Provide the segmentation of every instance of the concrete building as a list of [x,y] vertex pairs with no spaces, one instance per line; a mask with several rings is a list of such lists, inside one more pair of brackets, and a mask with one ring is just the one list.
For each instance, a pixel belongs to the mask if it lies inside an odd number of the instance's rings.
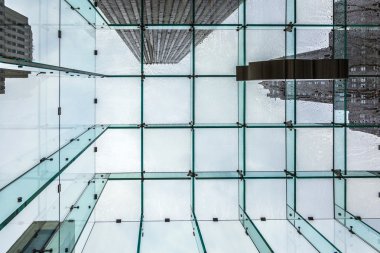
[[31,73],[28,71],[14,70],[8,69],[4,69],[0,68],[0,94],[5,94],[5,84],[6,78],[28,78],[28,75]]
[[28,23],[28,18],[17,12],[9,8],[4,5],[4,0],[0,0],[0,57],[4,57],[32,61],[33,46],[33,42],[31,26]]
[[[380,70],[380,31],[375,28],[360,27],[347,30],[347,47],[345,51],[343,47],[334,47],[334,45],[344,45],[343,41],[345,38],[343,31],[338,29],[330,32],[329,47],[296,55],[297,58],[302,59],[345,58],[349,58],[349,71],[350,77],[347,84],[347,100],[348,120],[351,123],[372,124],[380,124],[380,78],[378,77]],[[324,103],[333,103],[334,98],[333,89],[333,81],[321,80],[309,80],[307,81],[297,81],[297,100]],[[367,24],[380,23],[380,4],[375,0],[349,0],[347,8],[347,23],[354,24]],[[261,83],[269,92],[267,96],[273,98],[285,99],[285,85],[284,81],[265,81]],[[335,19],[334,23],[339,24],[343,21],[342,6],[338,2],[334,9]],[[380,136],[380,129],[372,128],[355,128],[354,130],[366,132]]]
[[[144,64],[174,64],[180,62],[186,55],[190,53],[192,42],[192,32],[188,30],[182,30],[178,29],[166,30],[161,28],[156,30],[152,29],[145,30],[143,39],[144,51]],[[144,24],[193,24],[192,0],[144,0]],[[98,6],[111,24],[141,24],[141,20],[140,1],[124,0],[99,0]],[[238,8],[240,0],[226,0],[222,1],[216,0],[208,1],[195,1],[195,23],[202,24],[220,24]],[[141,61],[141,53],[140,30],[124,30],[116,30],[120,36],[138,60]],[[195,46],[200,43],[214,30],[197,30],[195,34]]]

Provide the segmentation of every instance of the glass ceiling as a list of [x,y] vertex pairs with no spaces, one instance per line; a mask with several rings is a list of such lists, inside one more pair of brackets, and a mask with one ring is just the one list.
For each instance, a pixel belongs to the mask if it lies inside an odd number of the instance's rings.
[[[183,253],[278,252],[380,252],[380,43],[380,5],[377,0],[137,0],[0,0],[0,252],[179,252]],[[254,62],[284,59],[349,59],[349,79],[331,80],[280,80],[236,81],[236,67]]]

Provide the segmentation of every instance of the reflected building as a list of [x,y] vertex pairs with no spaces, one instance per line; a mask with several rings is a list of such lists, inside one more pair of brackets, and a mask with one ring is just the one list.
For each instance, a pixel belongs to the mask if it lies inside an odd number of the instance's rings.
[[16,70],[8,69],[4,69],[0,68],[0,94],[5,94],[5,84],[6,78],[28,78],[28,77],[31,72],[27,71]]
[[[192,30],[176,29],[146,29],[143,27],[139,27],[144,30],[143,37],[144,58],[143,61],[146,64],[175,64],[180,62],[184,57],[190,53],[192,45]],[[193,21],[192,0],[144,0],[144,10],[143,18],[145,24],[189,24],[189,28]],[[111,24],[141,24],[141,1],[129,0],[99,0],[98,6]],[[195,2],[194,23],[201,24],[220,24],[236,10],[238,9],[241,0],[225,0],[221,1],[217,0],[204,1],[196,0]],[[137,59],[141,62],[141,46],[140,40],[141,34],[140,29],[131,30],[121,29],[116,31]],[[213,30],[209,29],[195,31],[195,45],[200,44]]]
[[[31,26],[28,23],[28,18],[25,16],[5,6],[4,0],[0,0],[0,57],[4,57],[12,59],[32,61],[33,46],[33,42]],[[5,94],[5,82],[6,78],[27,78],[30,72],[17,70],[0,69],[0,94]]]
[[[345,36],[344,31],[337,29],[330,32],[329,39],[329,47],[295,55],[299,59],[318,59],[349,58],[349,73],[350,77],[347,83],[347,99],[348,122],[355,124],[380,124],[380,77],[378,77],[380,70],[380,32],[377,28],[365,27],[358,27],[347,30],[347,48],[333,46],[336,45],[344,45]],[[321,80],[296,81],[296,94],[297,100],[332,104],[334,100],[333,81]],[[380,3],[376,0],[351,0],[347,2],[347,24],[359,24],[380,23]],[[269,90],[268,97],[273,98],[285,99],[285,83],[282,81],[265,81],[260,83]],[[335,24],[342,24],[344,14],[343,5],[337,2],[334,9]],[[362,131],[380,136],[380,130],[375,128],[357,128],[352,130]]]
[[15,59],[20,59],[30,61],[32,61],[33,46],[33,42],[31,26],[28,23],[28,18],[25,16],[5,6],[4,0],[0,0],[0,57],[5,57]]

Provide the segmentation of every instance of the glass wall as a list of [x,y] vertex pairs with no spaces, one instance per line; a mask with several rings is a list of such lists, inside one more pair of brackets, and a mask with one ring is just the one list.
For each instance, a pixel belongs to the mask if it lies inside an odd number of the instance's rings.
[[[380,148],[379,107],[380,35],[380,6],[376,1],[310,0],[183,0],[179,1],[127,0],[0,0],[0,154],[0,203],[0,228],[0,252],[31,252],[35,250],[55,252],[298,252],[376,252],[380,251],[379,152]],[[349,78],[336,80],[278,80],[236,81],[236,67],[254,62],[281,59],[349,59]]]

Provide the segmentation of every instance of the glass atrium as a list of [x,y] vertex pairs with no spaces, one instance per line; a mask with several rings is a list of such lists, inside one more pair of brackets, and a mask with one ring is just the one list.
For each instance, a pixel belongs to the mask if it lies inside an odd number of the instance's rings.
[[[359,253],[380,252],[380,4],[378,0],[0,0],[0,252],[101,253],[105,252],[178,253],[286,252]],[[238,80],[237,66],[247,66],[254,62],[282,61],[280,60],[347,60],[347,78],[280,78],[264,80]]]

